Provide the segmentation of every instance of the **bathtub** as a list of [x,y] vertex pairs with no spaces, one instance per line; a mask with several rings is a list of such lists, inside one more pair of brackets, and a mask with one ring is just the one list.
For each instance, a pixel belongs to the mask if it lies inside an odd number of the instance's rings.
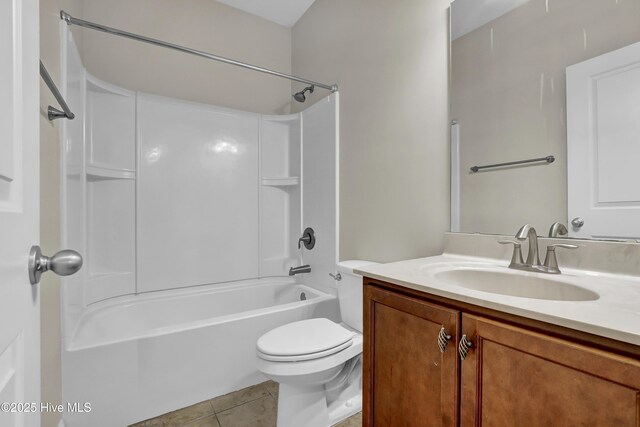
[[246,281],[123,297],[94,304],[82,315],[63,350],[63,403],[90,403],[91,411],[65,413],[63,417],[66,427],[117,427],[131,424],[267,380],[256,369],[255,345],[257,338],[272,328],[294,321],[317,317],[326,317],[339,322],[337,298],[287,278]]

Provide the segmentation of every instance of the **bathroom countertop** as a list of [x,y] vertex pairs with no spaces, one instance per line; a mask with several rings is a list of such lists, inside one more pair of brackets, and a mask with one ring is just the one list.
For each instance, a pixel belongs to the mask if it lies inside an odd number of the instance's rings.
[[537,320],[633,344],[640,345],[640,276],[564,268],[561,275],[548,275],[537,273],[519,272],[524,275],[547,276],[551,279],[576,284],[599,295],[598,299],[590,301],[566,301],[548,300],[511,296],[480,291],[446,283],[440,280],[429,271],[445,268],[503,268],[507,271],[509,262],[502,259],[484,258],[445,253],[439,256],[368,266],[353,270],[358,274],[419,291],[499,311]]

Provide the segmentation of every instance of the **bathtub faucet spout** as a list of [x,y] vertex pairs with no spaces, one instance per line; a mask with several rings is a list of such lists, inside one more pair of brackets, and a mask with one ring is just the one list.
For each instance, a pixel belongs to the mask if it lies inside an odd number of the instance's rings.
[[301,266],[295,267],[291,267],[289,271],[289,276],[293,276],[297,274],[306,273],[310,273],[311,269],[310,265],[303,265]]

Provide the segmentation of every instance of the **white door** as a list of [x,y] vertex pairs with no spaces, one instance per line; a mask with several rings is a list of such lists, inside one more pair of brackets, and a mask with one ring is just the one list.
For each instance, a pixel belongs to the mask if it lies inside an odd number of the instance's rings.
[[[38,243],[39,231],[39,123],[38,0],[0,0],[0,406],[0,427],[26,426],[40,426],[40,366],[39,305],[38,286],[31,286],[28,275],[27,263],[30,246]],[[23,403],[37,404],[25,409]]]
[[633,239],[640,239],[640,42],[567,68],[568,191],[569,230],[571,237]]

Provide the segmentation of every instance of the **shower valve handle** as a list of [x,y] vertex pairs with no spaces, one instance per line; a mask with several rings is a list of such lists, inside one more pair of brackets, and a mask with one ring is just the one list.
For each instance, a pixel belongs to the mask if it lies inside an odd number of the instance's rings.
[[307,227],[298,241],[298,249],[302,248],[301,247],[301,243],[303,243],[305,248],[308,250],[310,250],[314,248],[316,240],[315,238],[315,234],[314,230],[310,227]]

